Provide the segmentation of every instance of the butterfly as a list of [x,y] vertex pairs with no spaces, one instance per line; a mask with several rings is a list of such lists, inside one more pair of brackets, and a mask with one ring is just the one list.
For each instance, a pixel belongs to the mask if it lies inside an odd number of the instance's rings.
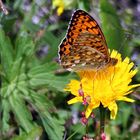
[[65,38],[62,41],[59,46],[59,55],[60,63],[63,67],[64,69],[78,71],[82,69],[88,69],[97,70],[102,69],[108,66],[112,66],[116,65],[118,60],[116,58],[112,58],[110,57],[106,41],[102,31],[97,22],[86,12],[82,10],[76,10],[72,16],[69,25]]

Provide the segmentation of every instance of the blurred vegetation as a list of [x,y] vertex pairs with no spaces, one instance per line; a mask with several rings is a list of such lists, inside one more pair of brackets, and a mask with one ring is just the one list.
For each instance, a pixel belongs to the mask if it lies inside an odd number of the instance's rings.
[[[23,0],[9,1],[3,1],[9,13],[7,16],[1,10],[0,15],[0,44],[1,62],[0,67],[1,81],[0,104],[1,119],[0,124],[0,139],[5,140],[32,140],[36,139],[47,140],[61,140],[69,138],[69,139],[74,140],[81,139],[84,134],[85,136],[85,127],[80,122],[80,110],[82,110],[79,104],[68,106],[67,101],[71,99],[71,95],[64,93],[65,86],[73,77],[77,77],[72,73],[66,72],[62,70],[58,63],[58,46],[65,35],[69,20],[74,10],[79,9],[87,10],[98,22],[101,26],[106,38],[110,50],[115,49],[122,53],[123,57],[129,56],[135,63],[135,67],[140,68],[140,2],[137,0],[120,0],[72,0],[68,2],[67,0],[39,0],[33,1]],[[131,95],[137,101],[133,104],[125,103],[119,103],[119,112],[116,120],[110,121],[108,116],[106,123],[106,130],[108,139],[117,140],[136,140],[140,139],[140,90],[139,88]],[[90,120],[88,134],[95,137],[95,132],[99,123],[98,110],[95,111],[97,115],[94,121]],[[139,71],[133,81],[135,83],[140,83],[140,71]]]

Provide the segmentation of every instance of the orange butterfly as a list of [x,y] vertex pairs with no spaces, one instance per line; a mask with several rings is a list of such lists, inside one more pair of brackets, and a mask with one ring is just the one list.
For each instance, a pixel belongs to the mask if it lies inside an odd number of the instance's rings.
[[107,66],[115,66],[118,60],[109,56],[109,53],[106,41],[102,31],[98,24],[89,14],[82,10],[78,10],[76,11],[75,11],[71,19],[68,30],[66,36],[61,43],[59,47],[59,54],[60,62],[63,67],[64,68],[68,70],[73,70],[77,71],[83,69],[91,69],[98,70],[103,68]]

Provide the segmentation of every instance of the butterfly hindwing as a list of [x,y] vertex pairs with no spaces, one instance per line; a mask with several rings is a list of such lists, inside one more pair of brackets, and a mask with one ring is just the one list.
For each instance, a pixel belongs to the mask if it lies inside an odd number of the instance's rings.
[[[106,58],[106,56],[96,49],[90,46],[90,41],[88,39],[89,32],[88,35],[86,34],[79,35],[77,39],[76,40],[76,44],[75,42],[72,46],[66,40],[65,38],[64,42],[60,45],[60,50],[59,54],[61,54],[62,52],[61,59],[61,64],[64,68],[68,69],[70,68],[74,69],[74,67],[78,68],[78,69],[82,67],[89,67],[93,68],[98,67],[102,64],[103,66],[106,62],[105,56]],[[66,51],[64,54],[64,48],[68,45],[72,47],[71,48],[69,51],[71,52]],[[90,35],[91,37],[93,36],[91,35]],[[84,43],[87,42],[86,44]],[[94,43],[93,41],[92,44]]]

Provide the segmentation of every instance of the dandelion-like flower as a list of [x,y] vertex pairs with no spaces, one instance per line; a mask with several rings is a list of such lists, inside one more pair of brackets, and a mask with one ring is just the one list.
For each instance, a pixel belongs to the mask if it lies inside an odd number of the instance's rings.
[[74,1],[73,0],[69,1],[65,0],[53,0],[52,2],[53,8],[57,8],[57,13],[59,16],[63,13],[64,9],[70,9],[71,8]]
[[132,70],[134,63],[129,61],[131,60],[127,57],[123,60],[122,61],[121,55],[116,51],[112,51],[111,56],[111,58],[117,58],[118,60],[117,64],[114,66],[109,66],[102,69],[96,71],[94,70],[81,70],[76,73],[80,76],[80,80],[71,80],[71,81],[67,86],[65,90],[71,92],[75,97],[67,102],[69,103],[67,104],[73,104],[78,102],[82,102],[82,104],[87,105],[87,108],[85,114],[86,118],[87,118],[91,115],[92,110],[98,107],[102,104],[104,108],[108,108],[110,110],[111,114],[111,119],[115,119],[116,115],[117,115],[118,107],[116,103],[116,101],[120,100],[130,102],[134,102],[134,100],[127,97],[126,96],[131,93],[133,92],[133,88],[140,86],[140,84],[136,84],[130,85],[132,79],[137,72],[137,69]]
[[64,9],[64,4],[63,0],[53,0],[53,6],[54,8],[57,7],[57,14],[60,15],[63,13]]

